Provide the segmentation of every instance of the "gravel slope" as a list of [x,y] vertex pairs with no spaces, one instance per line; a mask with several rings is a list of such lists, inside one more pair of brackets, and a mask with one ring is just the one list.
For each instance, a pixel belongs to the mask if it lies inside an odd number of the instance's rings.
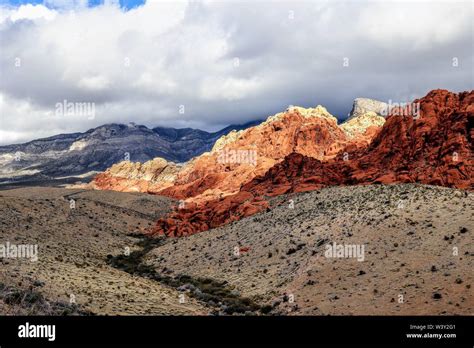
[[[58,303],[63,307],[71,304],[71,293],[75,298],[75,303],[79,310],[91,314],[123,315],[142,314],[169,315],[194,315],[207,313],[204,307],[192,299],[179,303],[179,293],[174,289],[162,285],[152,280],[134,276],[109,266],[106,262],[111,255],[124,254],[127,247],[133,252],[136,248],[137,238],[131,237],[129,233],[139,233],[153,224],[158,215],[167,211],[172,201],[162,197],[138,194],[32,187],[28,188],[0,191],[0,209],[2,218],[0,222],[0,244],[38,244],[38,262],[32,262],[28,259],[0,259],[0,314],[59,314],[54,309]],[[70,198],[76,201],[76,209],[70,209]],[[15,301],[13,296],[21,293],[21,300]],[[38,294],[46,301],[37,301]]]
[[[336,187],[306,193],[273,198],[270,210],[217,229],[182,238],[171,238],[155,243],[145,243],[138,237],[175,203],[167,198],[143,194],[33,187],[0,191],[0,244],[37,244],[39,260],[0,258],[0,314],[18,314],[197,315],[224,314],[231,303],[238,314],[333,315],[472,314],[474,309],[473,284],[473,264],[474,196],[466,191],[437,187],[408,184],[407,185]],[[352,258],[327,258],[325,246],[332,243],[364,246],[363,261]],[[120,265],[141,271],[127,273],[123,268],[111,266],[111,259]],[[70,198],[75,199],[76,209],[70,209]],[[128,247],[132,256],[123,257]],[[73,293],[76,303],[70,302]],[[134,262],[133,255],[141,255]]]
[[[250,297],[262,304],[272,304],[274,314],[327,315],[414,314],[473,314],[474,300],[472,289],[474,210],[473,194],[465,191],[437,187],[406,184],[407,185],[337,187],[286,197],[280,197],[272,201],[273,209],[220,228],[179,239],[170,240],[166,245],[155,249],[147,255],[147,263],[159,271],[165,270],[173,274],[185,273],[195,277],[204,276],[227,281],[243,296]],[[333,243],[364,245],[364,261],[360,262],[353,258],[325,258],[326,244]],[[290,208],[289,199],[293,199],[294,209]],[[236,247],[241,252],[238,257],[234,252]],[[459,255],[453,255],[456,246]]]

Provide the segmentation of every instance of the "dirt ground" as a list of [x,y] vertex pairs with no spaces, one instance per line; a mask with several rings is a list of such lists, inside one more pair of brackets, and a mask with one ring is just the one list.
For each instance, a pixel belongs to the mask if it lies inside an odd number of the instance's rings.
[[[474,314],[473,277],[474,194],[459,190],[410,184],[406,185],[335,187],[288,197],[281,197],[273,201],[274,209],[217,229],[174,241],[147,254],[147,262],[159,270],[165,268],[177,273],[186,272],[194,276],[210,275],[214,278],[225,280],[236,287],[242,296],[257,298],[259,302],[271,305],[275,314],[317,315],[407,315]],[[352,257],[326,258],[326,245],[364,245],[364,261]]]
[[[176,203],[166,198],[144,194],[31,187],[0,191],[0,245],[38,245],[38,261],[25,258],[0,258],[0,314],[148,315],[266,314],[271,315],[379,315],[474,314],[473,267],[474,194],[459,190],[410,184],[406,185],[339,187],[272,199],[271,210],[213,230],[178,239],[161,239],[157,243],[144,239],[141,234]],[[332,244],[358,248],[360,254],[342,254],[334,258],[325,251]]]
[[[162,197],[140,194],[31,187],[0,192],[0,209],[2,218],[0,222],[0,244],[8,242],[12,244],[38,244],[38,262],[27,259],[4,258],[0,260],[0,284],[4,284],[3,298],[0,302],[0,314],[57,314],[52,308],[55,303],[76,304],[81,310],[91,314],[110,315],[196,315],[208,313],[204,307],[192,299],[180,304],[179,292],[155,281],[131,275],[107,265],[107,256],[129,253],[136,249],[137,238],[131,237],[129,233],[139,233],[151,226],[159,215],[168,211],[171,201]],[[30,302],[31,293],[40,294],[45,298],[45,303]],[[15,301],[15,292],[22,296],[21,301]],[[75,200],[75,208],[71,209],[71,199]]]

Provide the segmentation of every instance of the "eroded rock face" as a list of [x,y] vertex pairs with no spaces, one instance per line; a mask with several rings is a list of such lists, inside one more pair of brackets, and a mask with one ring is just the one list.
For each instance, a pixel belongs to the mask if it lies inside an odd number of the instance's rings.
[[339,126],[344,132],[349,139],[359,138],[360,141],[362,137],[367,141],[372,140],[373,136],[378,129],[383,126],[385,122],[385,118],[375,113],[376,112],[369,111],[357,117],[350,118]]
[[287,155],[294,152],[325,160],[333,157],[347,144],[348,140],[344,132],[338,127],[336,118],[330,114],[321,106],[314,108],[307,109],[295,107],[270,117],[260,125],[238,132],[232,132],[217,141],[211,152],[202,155],[194,159],[184,166],[178,175],[174,185],[160,192],[165,195],[180,199],[192,198],[193,201],[206,200],[224,196],[238,192],[241,185],[264,173],[271,167],[282,160]]
[[155,227],[149,232],[152,234],[163,234],[169,237],[178,237],[190,235],[199,232],[208,230],[255,214],[269,207],[269,203],[262,198],[258,197],[247,191],[239,191],[241,192],[221,198],[197,203],[194,202],[186,203],[184,208],[179,208],[165,218],[158,220]]
[[420,118],[390,115],[382,129],[376,133],[374,140],[365,148],[355,147],[349,143],[345,149],[336,156],[325,161],[294,151],[262,175],[256,177],[241,187],[238,195],[208,201],[171,214],[167,219],[159,220],[152,233],[165,234],[169,236],[182,236],[206,230],[258,212],[269,207],[261,197],[313,190],[332,185],[378,184],[403,183],[414,182],[460,188],[470,190],[474,189],[473,156],[474,118],[474,91],[456,94],[445,90],[434,90],[422,99],[414,101],[420,103]]
[[149,166],[152,170],[147,170],[142,166],[120,165],[101,174],[94,180],[95,188],[125,191],[139,191],[159,194],[178,199],[183,201],[177,213],[159,222],[160,227],[155,230],[165,231],[168,236],[182,236],[218,226],[258,212],[268,206],[266,202],[250,191],[241,191],[242,185],[251,182],[254,178],[264,176],[267,171],[293,153],[302,155],[321,161],[331,160],[344,149],[358,149],[367,147],[383,123],[384,119],[369,113],[353,118],[339,127],[337,119],[321,106],[311,108],[291,107],[285,111],[269,117],[259,125],[244,130],[231,132],[217,140],[212,150],[187,162],[183,167],[170,169],[172,175],[153,175],[153,169],[160,171],[170,165],[159,161],[155,166]]
[[285,160],[268,171],[263,177],[257,178],[242,188],[259,194],[276,191],[280,193],[316,189],[326,185],[414,182],[473,190],[474,181],[473,174],[474,91],[456,94],[443,90],[434,90],[422,99],[414,101],[420,103],[422,117],[389,116],[384,126],[367,148],[347,153],[346,160],[340,155],[330,161],[324,163],[296,154],[289,155]]
[[179,170],[179,166],[162,158],[156,158],[144,163],[125,161],[118,163],[114,165],[106,171],[97,175],[92,183],[93,188],[105,190],[112,190],[124,192],[155,192],[172,185]]
[[356,117],[362,116],[368,113],[374,113],[380,116],[387,116],[388,114],[389,107],[387,103],[382,102],[375,100],[367,98],[355,98],[352,109],[348,119],[349,120]]
[[355,149],[367,145],[381,126],[380,118],[369,115],[353,118],[343,127],[337,125],[337,119],[321,106],[311,108],[291,107],[285,111],[269,117],[259,125],[243,130],[231,132],[217,140],[212,150],[187,162],[176,174],[174,178],[160,184],[158,179],[146,184],[154,174],[143,175],[137,171],[110,170],[98,176],[94,183],[96,188],[124,191],[129,190],[157,193],[189,202],[201,202],[234,194],[239,192],[241,185],[250,181],[255,177],[262,175],[270,168],[281,161],[290,153],[298,153],[325,161],[332,158],[350,143]]

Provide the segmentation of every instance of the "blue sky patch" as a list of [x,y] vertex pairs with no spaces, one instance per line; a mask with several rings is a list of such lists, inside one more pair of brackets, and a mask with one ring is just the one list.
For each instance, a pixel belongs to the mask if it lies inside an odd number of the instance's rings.
[[[46,4],[47,7],[54,8],[54,6],[51,6],[47,1],[41,0],[0,0],[0,4],[5,5],[18,6],[28,4],[34,4],[32,5],[41,4]],[[119,0],[120,7],[127,9],[131,9],[143,5],[147,0]],[[88,6],[91,7],[99,6],[103,4],[105,0],[88,0]]]

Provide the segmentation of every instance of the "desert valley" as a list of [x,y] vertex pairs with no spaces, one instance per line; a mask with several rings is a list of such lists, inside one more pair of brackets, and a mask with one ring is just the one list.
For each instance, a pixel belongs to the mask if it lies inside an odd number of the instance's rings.
[[[473,283],[474,177],[474,91],[455,93],[444,90],[435,90],[409,104],[390,108],[384,103],[362,97],[355,100],[350,116],[342,123],[324,107],[305,108],[293,106],[262,121],[227,128],[214,134],[195,130],[151,129],[135,125],[108,125],[85,133],[40,139],[27,144],[0,147],[1,178],[0,195],[0,253],[0,312],[9,315],[32,314],[61,315],[443,315],[472,314],[474,309]],[[12,256],[12,246],[37,245],[37,259]]]

